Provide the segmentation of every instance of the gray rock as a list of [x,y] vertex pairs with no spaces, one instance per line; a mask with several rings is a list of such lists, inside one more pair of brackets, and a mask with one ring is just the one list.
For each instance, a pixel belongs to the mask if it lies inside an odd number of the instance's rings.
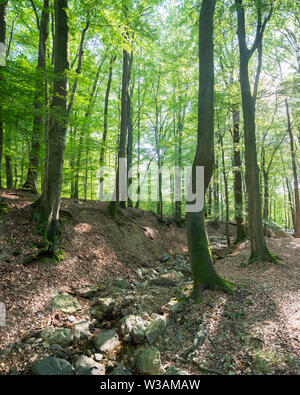
[[55,329],[53,327],[47,326],[42,330],[42,331],[40,335],[42,339],[46,339],[53,333]]
[[63,349],[61,345],[57,344],[53,343],[55,344],[53,344],[50,346],[51,350],[60,351]]
[[127,281],[121,278],[116,278],[114,281],[114,285],[120,288],[125,289],[131,288],[131,284]]
[[173,300],[170,300],[166,306],[166,308],[174,314],[176,314],[183,311],[184,309],[184,304],[172,299]]
[[166,375],[189,375],[189,373],[185,371],[180,370],[180,369],[173,366],[169,367],[166,371]]
[[57,293],[52,299],[52,304],[54,309],[59,310],[67,314],[72,314],[81,310],[81,307],[77,300],[73,297],[66,293]]
[[32,369],[32,373],[35,375],[72,375],[74,370],[71,364],[67,361],[63,359],[51,357],[47,357],[35,363]]
[[94,357],[95,361],[99,362],[103,360],[104,356],[103,354],[97,353],[93,355],[95,356]]
[[99,308],[103,313],[108,313],[112,311],[115,305],[115,300],[109,297],[104,297],[106,298],[98,298],[98,302]]
[[171,257],[172,256],[168,253],[163,254],[165,255],[160,259],[161,260],[159,261],[163,263],[168,261]]
[[94,360],[82,354],[76,362],[75,367],[75,374],[78,375],[105,375],[105,365],[94,361]]
[[147,348],[138,355],[137,362],[137,372],[142,374],[153,375],[162,374],[163,372],[161,364],[160,353],[158,349],[156,347],[152,346]]
[[169,278],[165,277],[157,277],[159,278],[155,278],[151,280],[150,279],[150,284],[153,285],[165,287],[174,287],[178,284],[175,281]]
[[49,344],[58,344],[62,346],[67,346],[71,344],[74,340],[74,338],[73,334],[71,330],[67,328],[58,328],[49,336],[47,340]]
[[129,335],[133,343],[138,344],[143,343],[143,342],[145,338],[145,330],[148,324],[147,322],[143,320],[140,316],[136,315],[129,315],[125,317],[124,317],[121,322],[121,329],[122,333],[125,337]]
[[93,343],[96,349],[101,352],[106,353],[107,353],[114,350],[120,344],[118,335],[116,331],[112,329],[109,330],[100,332],[100,333],[94,336]]
[[131,371],[127,369],[126,368],[123,362],[124,361],[120,362],[116,368],[109,374],[112,375],[132,375]]
[[82,321],[76,322],[74,325],[74,335],[75,339],[81,340],[85,340],[89,338],[91,335],[89,328],[90,322],[83,320]]
[[151,345],[155,343],[159,338],[161,338],[165,331],[166,327],[166,321],[163,316],[159,316],[159,317],[153,320],[147,327],[145,331],[145,335],[148,341]]

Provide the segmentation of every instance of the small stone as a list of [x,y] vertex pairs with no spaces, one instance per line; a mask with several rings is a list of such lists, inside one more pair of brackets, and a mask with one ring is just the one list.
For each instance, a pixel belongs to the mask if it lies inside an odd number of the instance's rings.
[[111,298],[109,297],[105,297],[107,298],[98,298],[98,304],[100,309],[104,314],[108,313],[112,311],[115,305],[115,301]]
[[67,361],[63,359],[51,357],[47,357],[35,363],[32,369],[32,373],[35,375],[72,375],[73,373],[73,368],[71,364]]
[[171,257],[172,256],[168,253],[163,254],[165,255],[160,259],[161,260],[159,261],[163,263],[168,261]]
[[164,317],[160,316],[159,317],[152,321],[147,327],[145,331],[145,334],[148,341],[151,345],[155,343],[163,334],[165,332],[166,324]]
[[76,322],[74,325],[74,335],[76,339],[80,340],[84,340],[88,339],[91,335],[89,328],[90,322],[83,320],[82,321]]
[[116,278],[114,281],[114,285],[120,288],[125,289],[131,288],[131,284],[127,281],[121,278]]
[[150,284],[153,285],[165,287],[175,287],[177,285],[175,281],[167,277],[157,277],[159,278],[155,278],[151,280],[150,279]]
[[97,353],[93,355],[95,356],[94,357],[95,361],[99,362],[103,360],[104,356],[103,354]]
[[180,369],[173,366],[169,367],[166,371],[166,375],[189,375],[189,373],[185,371],[180,370]]
[[55,329],[53,327],[47,326],[42,330],[41,334],[41,338],[45,340],[46,339],[53,333]]
[[153,375],[157,375],[162,373],[162,368],[161,363],[160,354],[159,350],[155,347],[151,347],[147,348],[138,355],[137,362],[137,372],[143,374]]
[[134,344],[139,344],[143,342],[145,337],[145,330],[148,324],[148,323],[143,320],[140,316],[131,315],[127,315],[129,316],[124,317],[121,322],[121,327],[122,333],[125,337],[126,335],[130,335],[132,340]]
[[75,367],[75,374],[78,375],[105,375],[105,365],[99,363],[94,361],[94,360],[82,354],[76,362]]
[[73,342],[74,338],[73,334],[71,330],[67,328],[58,328],[60,329],[56,329],[47,339],[50,344],[54,344],[52,343],[58,344],[63,346],[67,346],[71,344]]
[[50,350],[61,351],[63,349],[61,345],[57,344],[53,343],[55,344],[51,344],[50,348],[52,349]]
[[112,329],[109,330],[100,332],[100,333],[94,336],[93,343],[96,349],[101,352],[106,353],[107,353],[114,350],[120,344],[118,335],[116,331]]
[[111,375],[132,375],[131,371],[127,369],[126,368],[122,360],[117,366],[110,374]]
[[72,316],[68,316],[67,319],[70,323],[73,323],[75,321],[75,317],[71,315]]
[[77,312],[81,310],[81,306],[80,305],[76,299],[70,295],[66,293],[57,293],[52,299],[52,304],[54,309],[59,310],[67,314],[71,314]]

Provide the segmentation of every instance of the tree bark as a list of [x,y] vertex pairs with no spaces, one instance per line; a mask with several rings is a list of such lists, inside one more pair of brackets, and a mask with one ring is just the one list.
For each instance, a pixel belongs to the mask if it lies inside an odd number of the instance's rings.
[[51,106],[51,116],[49,122],[49,162],[47,168],[45,190],[41,197],[34,204],[33,216],[37,221],[37,227],[36,231],[44,237],[47,243],[45,252],[51,256],[56,256],[55,252],[58,248],[61,237],[61,231],[59,223],[59,213],[61,196],[62,180],[62,173],[64,158],[65,144],[67,125],[67,106],[68,84],[69,56],[69,36],[68,13],[68,0],[55,0],[55,46],[53,96]]
[[[6,34],[6,27],[7,11],[7,7],[8,1],[3,2],[0,5],[0,43],[4,45],[4,50],[5,52]],[[3,128],[4,130],[3,121],[3,110],[0,101],[0,190],[2,187],[2,176],[1,178],[2,171],[1,173],[2,165],[3,143]],[[1,66],[0,67],[0,82],[2,86],[4,83],[4,77],[3,73],[4,65],[3,65]]]
[[22,189],[27,190],[36,194],[38,193],[37,183],[39,166],[40,146],[41,137],[45,126],[45,114],[43,114],[43,109],[47,103],[45,95],[46,91],[46,49],[48,36],[49,16],[49,7],[50,5],[49,0],[44,0],[43,8],[40,23],[37,14],[37,23],[39,30],[39,38],[38,61],[36,72],[35,88],[34,107],[34,114],[31,142],[31,148],[29,158],[29,166],[26,179]]
[[250,59],[263,35],[264,29],[268,19],[271,15],[271,11],[262,25],[261,20],[261,11],[258,7],[258,12],[257,31],[254,43],[250,50],[246,47],[245,16],[242,0],[235,0],[236,8],[238,19],[238,36],[240,56],[240,82],[244,123],[245,152],[246,174],[246,182],[248,198],[248,221],[251,249],[251,254],[247,264],[254,262],[265,261],[277,262],[277,260],[272,256],[267,247],[265,241],[262,214],[262,208],[259,178],[259,170],[257,160],[255,121],[255,101],[251,93],[248,68]]
[[[199,20],[199,87],[198,110],[198,120],[197,147],[193,165],[192,178],[192,190],[196,191],[196,166],[204,166],[205,171],[204,178],[204,187],[206,192],[213,173],[214,161],[214,70],[213,47],[213,19],[216,0],[203,0],[202,2]],[[187,212],[187,237],[194,284],[191,296],[196,302],[200,300],[205,289],[213,289],[228,292],[232,292],[230,285],[217,274],[214,268],[206,230],[203,207],[202,211],[194,212]]]

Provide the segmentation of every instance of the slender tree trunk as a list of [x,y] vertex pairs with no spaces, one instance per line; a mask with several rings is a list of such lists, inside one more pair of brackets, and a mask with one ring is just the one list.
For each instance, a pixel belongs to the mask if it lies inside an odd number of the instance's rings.
[[229,228],[229,199],[228,184],[228,180],[226,171],[225,160],[224,146],[223,141],[223,137],[220,132],[220,129],[219,132],[219,137],[221,149],[222,157],[222,167],[224,184],[225,200],[225,206],[226,210],[225,219],[225,231],[226,235],[227,245],[230,246],[231,242],[230,243]]
[[46,49],[48,36],[49,16],[49,7],[50,5],[49,0],[44,0],[42,15],[40,22],[37,18],[37,22],[39,30],[39,40],[38,59],[38,63],[36,71],[35,90],[34,107],[35,113],[33,121],[33,125],[31,142],[31,146],[29,158],[29,166],[27,176],[24,184],[23,189],[37,194],[38,192],[37,184],[39,164],[40,146],[41,137],[45,126],[45,115],[43,111],[47,103],[46,102],[45,94],[46,90]]
[[6,187],[9,189],[13,189],[13,172],[11,156],[11,132],[8,128],[6,131],[5,146],[6,144],[5,151],[6,151],[5,154],[6,174]]
[[123,69],[122,80],[121,103],[121,120],[119,141],[118,154],[118,160],[116,177],[115,196],[115,200],[116,201],[112,200],[109,205],[109,209],[114,218],[116,217],[118,208],[118,206],[125,208],[126,202],[126,196],[123,194],[128,190],[124,187],[121,191],[121,186],[119,181],[120,167],[120,160],[125,160],[126,156],[126,141],[127,137],[128,117],[128,90],[130,81],[131,71],[131,57],[129,52],[124,49],[123,52]]
[[290,147],[292,167],[293,172],[294,184],[294,189],[295,211],[295,225],[294,229],[296,238],[300,238],[300,209],[299,188],[297,171],[296,154],[296,153],[293,134],[292,129],[290,117],[289,107],[287,99],[285,97],[285,103],[287,119],[288,123],[287,127],[290,140]]
[[35,202],[33,214],[38,223],[37,228],[37,232],[43,235],[47,243],[46,252],[52,256],[56,256],[55,252],[59,244],[61,237],[61,230],[59,224],[59,214],[62,183],[62,173],[64,158],[65,144],[67,125],[67,107],[68,85],[69,55],[69,37],[68,14],[68,0],[55,0],[55,47],[53,96],[51,106],[51,117],[49,121],[49,158],[47,180],[44,192],[40,199]]
[[[193,165],[192,180],[192,189],[194,193],[196,189],[196,166],[204,166],[205,171],[204,178],[204,187],[206,192],[213,173],[214,161],[214,71],[213,48],[213,18],[216,0],[202,0],[199,23],[199,88],[198,111],[198,133],[196,153]],[[194,284],[192,298],[197,301],[202,298],[202,292],[206,289],[213,289],[222,291],[231,292],[231,288],[227,282],[218,276],[214,268],[206,230],[203,207],[202,211],[192,212],[187,212],[187,237]]]
[[251,249],[251,254],[248,263],[263,261],[270,261],[277,262],[277,260],[272,256],[267,247],[265,242],[264,235],[259,177],[259,170],[257,160],[256,138],[255,125],[255,101],[251,93],[248,68],[250,59],[263,35],[262,27],[265,26],[266,20],[263,25],[261,23],[260,9],[258,9],[258,28],[255,43],[250,50],[246,47],[245,16],[242,0],[235,0],[238,19],[238,35],[240,55],[240,81],[242,101],[244,124],[245,153],[246,175],[246,181],[248,197],[248,221]]
[[103,199],[104,193],[103,184],[104,178],[103,173],[101,169],[104,166],[105,162],[106,143],[108,131],[108,113],[109,99],[111,88],[112,79],[113,65],[116,59],[116,56],[113,56],[110,60],[109,74],[107,84],[105,96],[104,109],[104,115],[103,132],[102,141],[100,149],[100,157],[99,161],[100,165],[100,198],[101,202],[104,198]]
[[234,192],[235,210],[236,232],[236,238],[235,243],[239,243],[241,241],[245,239],[245,231],[243,223],[243,213],[242,215],[243,207],[243,202],[242,179],[242,167],[240,145],[240,133],[239,129],[240,121],[240,111],[236,110],[233,114],[233,132],[234,154],[234,160],[233,164],[234,168]]
[[[6,27],[7,11],[7,7],[8,1],[5,1],[0,3],[0,45],[4,45],[4,52],[5,54],[6,34]],[[2,187],[2,165],[3,143],[3,128],[4,130],[3,121],[3,111],[2,106],[0,101],[0,190]],[[3,87],[4,81],[4,77],[3,72],[5,64],[5,58],[4,61],[0,66],[0,82]],[[1,102],[3,99],[3,97],[1,97]],[[3,61],[1,58],[1,62]]]

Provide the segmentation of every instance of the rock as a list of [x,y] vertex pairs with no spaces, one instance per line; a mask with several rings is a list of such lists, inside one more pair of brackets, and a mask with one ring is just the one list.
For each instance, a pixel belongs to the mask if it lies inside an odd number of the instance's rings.
[[35,363],[32,369],[32,373],[35,375],[72,375],[74,370],[71,364],[67,361],[63,359],[52,357],[47,357]]
[[59,351],[63,350],[62,346],[61,346],[58,344],[54,344],[56,343],[53,344],[50,346],[51,350]]
[[95,356],[94,357],[95,361],[99,362],[103,360],[104,357],[103,354],[97,353],[93,355]]
[[173,366],[169,367],[166,371],[166,375],[189,375],[189,373],[185,371],[180,370],[180,369]]
[[98,302],[99,308],[104,314],[106,314],[112,311],[115,305],[115,301],[112,298],[108,297],[104,297],[106,298],[98,298]]
[[161,260],[159,261],[163,263],[168,261],[171,257],[172,256],[168,253],[163,254],[165,255],[160,259]]
[[75,321],[75,317],[71,315],[72,316],[68,316],[67,319],[70,323],[73,323]]
[[133,343],[138,344],[142,343],[144,341],[145,337],[145,330],[148,324],[148,323],[143,320],[140,316],[133,315],[129,315],[125,317],[124,317],[121,322],[121,329],[122,333],[125,337],[129,335]]
[[177,285],[175,281],[166,277],[160,277],[150,280],[150,284],[153,285],[165,287],[175,287]]
[[122,360],[118,365],[110,374],[111,375],[132,375],[131,371],[130,371],[127,369],[126,368]]
[[73,334],[71,330],[67,328],[58,328],[48,337],[47,341],[51,344],[58,344],[62,346],[67,346],[71,344],[73,342],[74,338]]
[[53,333],[55,329],[53,327],[47,326],[42,330],[42,331],[40,335],[42,339],[46,339]]
[[107,353],[114,350],[120,344],[118,335],[116,331],[112,329],[109,330],[100,332],[100,333],[94,336],[93,343],[96,349],[101,352],[106,353]]
[[78,375],[105,375],[105,365],[94,361],[94,360],[82,354],[76,362],[75,367],[75,374]]
[[67,314],[72,314],[81,310],[81,307],[77,300],[73,297],[66,293],[57,293],[52,299],[52,304],[54,309],[59,310]]
[[92,297],[96,296],[96,295],[99,291],[99,287],[88,287],[78,292],[78,295],[82,297],[87,299],[91,299]]
[[166,326],[166,321],[164,317],[160,316],[159,316],[153,320],[147,327],[145,331],[145,335],[148,341],[151,345],[155,343],[163,334],[165,332]]
[[116,278],[114,281],[114,285],[120,288],[125,289],[131,288],[131,284],[127,281],[121,278]]
[[183,303],[178,302],[176,299],[172,299],[167,303],[166,308],[174,314],[178,314],[178,313],[183,311],[184,310],[184,306]]
[[88,339],[91,335],[89,328],[90,322],[83,320],[82,321],[76,322],[74,325],[74,337],[79,340],[84,340]]
[[162,368],[161,364],[160,353],[158,349],[156,347],[152,346],[147,348],[138,355],[137,362],[137,372],[142,374],[153,375],[162,374]]

